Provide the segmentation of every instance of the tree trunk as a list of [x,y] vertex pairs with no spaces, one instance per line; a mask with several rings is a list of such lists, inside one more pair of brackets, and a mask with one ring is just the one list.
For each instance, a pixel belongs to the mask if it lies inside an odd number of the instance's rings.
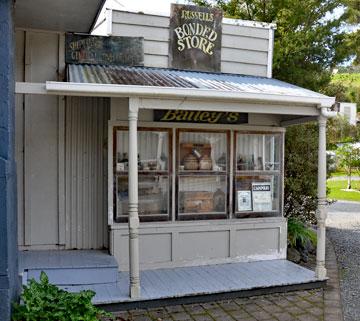
[[348,175],[348,180],[347,189],[351,189],[351,174]]

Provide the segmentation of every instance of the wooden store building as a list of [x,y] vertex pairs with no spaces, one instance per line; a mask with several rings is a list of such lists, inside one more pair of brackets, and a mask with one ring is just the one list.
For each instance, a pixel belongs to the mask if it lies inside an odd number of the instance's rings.
[[[18,239],[20,254],[20,269],[24,283],[44,270],[52,282],[72,291],[87,288],[96,290],[95,303],[114,303],[243,291],[262,288],[289,287],[299,285],[316,286],[326,279],[325,258],[326,177],[325,154],[325,126],[335,99],[271,78],[275,24],[226,19],[220,10],[173,4],[170,17],[103,9],[92,29],[76,30],[70,17],[63,16],[60,24],[54,25],[51,15],[40,24],[18,11],[16,37],[16,149],[18,172]],[[317,265],[315,273],[287,261],[287,222],[283,215],[284,199],[284,138],[286,126],[316,120],[319,124],[319,192]],[[82,9],[74,6],[75,13]]]

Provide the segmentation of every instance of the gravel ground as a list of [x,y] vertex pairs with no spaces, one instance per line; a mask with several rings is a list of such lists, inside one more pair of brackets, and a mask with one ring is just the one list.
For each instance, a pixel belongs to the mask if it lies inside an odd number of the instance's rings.
[[328,235],[332,241],[338,262],[340,277],[340,284],[345,321],[360,321],[360,232],[360,203],[339,201],[330,206],[328,215],[327,226]]

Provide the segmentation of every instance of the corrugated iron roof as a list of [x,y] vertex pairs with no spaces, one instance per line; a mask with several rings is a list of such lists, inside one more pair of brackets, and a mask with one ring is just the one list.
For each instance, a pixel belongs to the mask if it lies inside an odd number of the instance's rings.
[[190,71],[167,69],[143,67],[110,66],[98,65],[80,65],[70,64],[68,67],[68,81],[76,83],[91,83],[112,84],[162,87],[207,89],[221,91],[255,93],[281,95],[287,95],[305,97],[323,98],[328,96],[271,78],[259,77],[235,74],[213,73]]

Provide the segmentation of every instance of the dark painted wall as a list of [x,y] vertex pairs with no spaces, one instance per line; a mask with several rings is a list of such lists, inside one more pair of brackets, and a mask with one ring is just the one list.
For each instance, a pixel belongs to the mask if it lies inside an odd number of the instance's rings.
[[14,129],[15,125],[14,118],[14,51],[13,0],[0,0],[0,321],[10,321],[11,304],[16,297],[18,291],[17,242],[16,185],[16,178],[14,154],[14,138],[15,134]]

